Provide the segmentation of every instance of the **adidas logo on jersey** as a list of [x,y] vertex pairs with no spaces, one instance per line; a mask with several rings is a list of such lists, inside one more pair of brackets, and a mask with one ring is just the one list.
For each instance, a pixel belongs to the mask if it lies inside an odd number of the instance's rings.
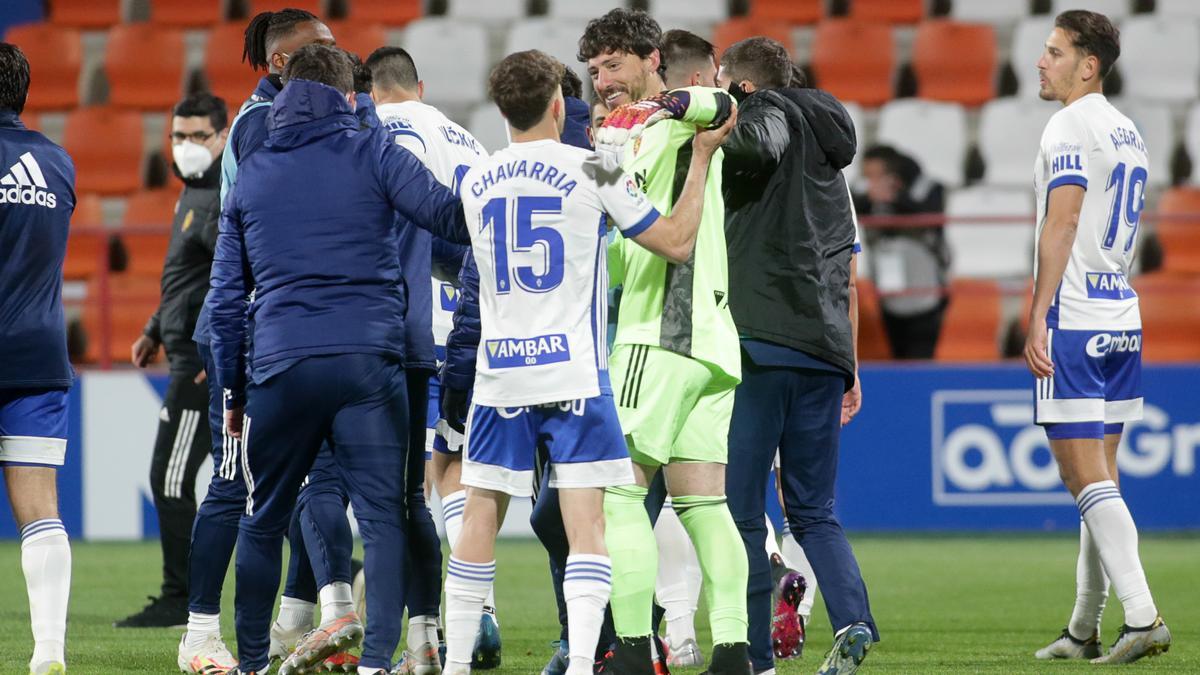
[[50,208],[57,208],[57,198],[55,194],[49,191],[43,174],[38,164],[30,152],[25,152],[0,180],[0,204],[12,204],[35,205]]
[[1131,335],[1124,332],[1119,334],[1099,333],[1089,339],[1086,345],[1087,354],[1092,357],[1098,358],[1107,354],[1127,352],[1137,353],[1141,351],[1141,334],[1135,334]]

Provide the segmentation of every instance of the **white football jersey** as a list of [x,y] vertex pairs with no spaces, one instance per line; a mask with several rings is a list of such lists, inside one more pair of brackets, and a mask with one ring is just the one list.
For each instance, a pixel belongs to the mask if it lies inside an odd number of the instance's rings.
[[[397,143],[412,152],[434,175],[439,182],[457,192],[462,177],[470,167],[487,157],[487,151],[468,131],[442,114],[438,109],[418,101],[377,105],[377,115],[384,127]],[[458,291],[452,284],[432,277],[433,332],[435,345],[443,347],[452,326],[452,317],[458,298]]]
[[610,392],[607,361],[607,267],[605,234],[608,223],[617,226],[627,238],[639,235],[660,217],[630,176],[620,170],[604,171],[595,153],[549,140],[513,143],[467,173],[461,192],[480,280],[481,335],[473,401],[486,406],[515,407],[595,397]]
[[[1035,169],[1035,185],[1039,218],[1038,239],[1041,233],[1051,190],[1062,185],[1080,185],[1085,191],[1075,241],[1061,283],[1048,313],[1047,327],[1068,330],[1132,330],[1141,328],[1138,300],[1128,280],[1134,255],[1139,218],[1144,205],[1148,163],[1146,147],[1135,125],[1100,94],[1088,94],[1054,114],[1044,130]],[[1034,250],[1035,278],[1038,252]]]

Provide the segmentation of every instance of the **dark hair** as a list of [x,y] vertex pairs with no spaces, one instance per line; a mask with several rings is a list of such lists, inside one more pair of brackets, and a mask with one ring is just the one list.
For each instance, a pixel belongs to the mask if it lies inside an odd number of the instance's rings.
[[715,61],[716,55],[714,45],[700,36],[682,29],[672,29],[663,34],[660,44],[660,74],[665,74],[666,70],[673,65],[696,63],[711,59]]
[[174,106],[172,114],[178,117],[189,117],[208,116],[214,130],[219,132],[225,128],[228,118],[227,107],[225,101],[209,92],[199,92],[188,95]]
[[305,10],[290,8],[286,8],[276,12],[267,11],[258,14],[252,18],[245,31],[243,62],[248,62],[254,70],[269,70],[269,46],[284,36],[290,35],[300,23],[319,20],[317,16]]
[[283,71],[281,78],[285,85],[293,79],[301,79],[322,83],[345,93],[354,92],[354,63],[346,51],[336,47],[318,44],[311,44],[298,49],[289,60]]
[[888,145],[874,145],[867,150],[863,156],[864,161],[874,160],[883,161],[886,171],[900,179],[906,189],[914,183],[920,176],[922,172],[919,164],[911,157],[901,152],[892,146]]
[[582,99],[583,91],[583,84],[581,79],[578,74],[564,65],[561,86],[564,96],[573,98]]
[[804,70],[799,65],[792,63],[790,80],[787,87],[799,89],[808,88],[808,77]]
[[365,65],[371,72],[374,82],[383,88],[388,89],[398,88],[415,91],[418,85],[419,77],[415,63],[410,54],[404,48],[392,46],[385,46],[377,49],[368,56]]
[[1107,77],[1120,54],[1120,32],[1105,15],[1085,10],[1069,10],[1058,15],[1055,20],[1055,26],[1067,33],[1074,47],[1087,55],[1095,56],[1098,60],[1101,78]]
[[599,18],[589,21],[579,42],[577,59],[582,62],[606,52],[623,52],[633,54],[641,58],[647,58],[658,48],[662,38],[662,32],[658,23],[644,11],[615,8]]
[[489,96],[496,104],[502,114],[513,128],[523,131],[532,127],[544,117],[546,110],[556,91],[561,90],[564,66],[559,61],[538,50],[529,50],[511,54],[503,59],[491,72],[488,83]]
[[722,65],[727,75],[735,82],[747,80],[753,83],[756,88],[765,89],[779,88],[788,86],[792,78],[792,64],[787,50],[780,42],[766,37],[757,36],[742,40],[729,47],[722,55]]
[[27,98],[30,82],[30,65],[22,52],[16,45],[8,43],[0,43],[0,110],[10,110],[19,114],[23,111]]

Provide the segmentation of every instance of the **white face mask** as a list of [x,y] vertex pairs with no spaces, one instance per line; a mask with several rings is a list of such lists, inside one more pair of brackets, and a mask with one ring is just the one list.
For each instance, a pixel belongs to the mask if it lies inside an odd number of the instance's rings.
[[172,147],[174,162],[182,175],[186,178],[199,178],[212,164],[214,159],[212,154],[205,146],[189,141],[184,141]]

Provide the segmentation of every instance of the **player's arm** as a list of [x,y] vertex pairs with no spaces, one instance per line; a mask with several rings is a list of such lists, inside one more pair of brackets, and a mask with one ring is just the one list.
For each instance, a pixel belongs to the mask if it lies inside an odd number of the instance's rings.
[[1035,281],[1033,303],[1030,311],[1029,328],[1024,354],[1029,369],[1037,378],[1044,378],[1053,374],[1054,368],[1047,351],[1047,313],[1063,277],[1076,236],[1080,212],[1086,192],[1085,187],[1077,184],[1062,184],[1049,191],[1047,211],[1038,246],[1038,269]]
[[667,92],[617,108],[608,115],[597,135],[597,146],[620,147],[630,140],[638,137],[645,129],[662,120],[674,119],[707,129],[714,129],[723,125],[736,109],[736,104],[728,92],[719,89],[706,87],[687,87]]
[[469,250],[463,257],[459,278],[461,292],[458,304],[453,315],[453,327],[447,338],[446,347],[446,360],[443,366],[440,408],[442,416],[452,428],[460,432],[464,431],[469,393],[473,387],[479,343],[481,338],[481,325],[479,305],[479,281],[478,270],[472,254]]
[[778,165],[783,157],[791,138],[786,118],[782,110],[773,105],[748,105],[746,110],[740,111],[738,122],[723,145],[725,169],[732,171],[754,173],[769,171]]
[[237,207],[237,194],[232,193],[222,214],[210,277],[210,289],[205,301],[210,317],[211,344],[216,370],[215,376],[219,385],[226,393],[226,422],[230,436],[239,438],[241,433],[242,410],[245,403],[245,356],[247,307],[246,298],[252,291],[246,261],[240,211]]
[[409,152],[392,143],[383,144],[378,166],[381,185],[393,208],[408,221],[442,239],[459,244],[470,245],[470,239],[460,199],[448,188],[438,182],[431,172]]
[[844,394],[841,418],[841,425],[848,424],[861,409],[862,405],[862,392],[858,369],[859,307],[856,282],[858,265],[857,261],[862,249],[860,241],[858,220],[850,187],[847,179],[846,185],[849,198],[849,208],[855,231],[855,236],[850,264],[848,287],[848,306],[854,363],[854,382],[851,389]]
[[431,237],[431,251],[432,255],[431,266],[432,275],[441,281],[452,283],[457,285],[465,257],[470,252],[470,247],[445,241],[437,237]]

